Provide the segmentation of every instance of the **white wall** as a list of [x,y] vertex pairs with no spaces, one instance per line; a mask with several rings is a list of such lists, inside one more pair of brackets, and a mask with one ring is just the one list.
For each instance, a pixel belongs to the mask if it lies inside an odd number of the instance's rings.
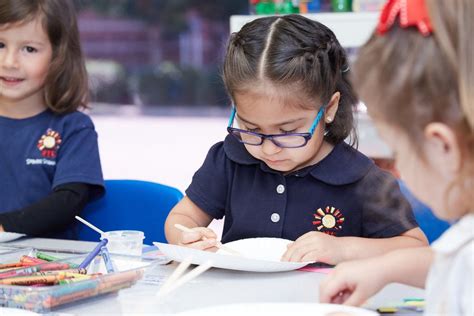
[[104,179],[134,179],[147,180],[177,187],[183,192],[188,186],[195,171],[201,166],[211,145],[225,138],[227,118],[203,117],[166,117],[131,115],[125,116],[116,116],[92,115],[99,137],[99,145],[104,175]]

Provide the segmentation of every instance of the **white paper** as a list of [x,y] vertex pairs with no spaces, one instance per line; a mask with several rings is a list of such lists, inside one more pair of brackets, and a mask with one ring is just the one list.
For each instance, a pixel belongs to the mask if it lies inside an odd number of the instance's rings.
[[292,241],[278,238],[251,238],[236,241],[225,244],[227,246],[241,253],[242,256],[233,255],[221,250],[216,253],[188,248],[180,246],[155,242],[154,244],[168,257],[173,260],[180,262],[191,256],[191,264],[202,264],[210,260],[213,267],[234,270],[257,272],[274,272],[295,270],[305,266],[313,262],[283,262],[279,260],[286,250],[286,245]]
[[[126,258],[118,258],[112,254],[111,259],[116,269],[116,272],[121,272],[150,266],[153,262],[144,262],[139,260],[135,260]],[[88,268],[88,274],[98,273],[107,274],[107,270],[103,259],[98,255],[95,260],[93,260],[91,264]]]
[[1,307],[0,310],[0,316],[25,316],[42,315],[31,311],[30,311],[22,309],[13,308],[9,308]]
[[212,306],[200,309],[195,309],[184,312],[178,313],[175,315],[184,316],[222,316],[263,315],[282,316],[295,315],[302,316],[307,315],[316,316],[314,315],[323,316],[377,316],[378,314],[372,311],[360,308],[330,304],[308,303],[245,303],[241,304],[233,304]]
[[11,232],[0,232],[0,242],[7,242],[15,240],[27,235],[18,233]]

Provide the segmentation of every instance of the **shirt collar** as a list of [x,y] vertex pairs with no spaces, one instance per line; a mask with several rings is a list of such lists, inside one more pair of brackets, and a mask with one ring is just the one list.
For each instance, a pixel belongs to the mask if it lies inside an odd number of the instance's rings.
[[446,254],[453,253],[457,251],[469,242],[474,240],[474,214],[468,214],[463,217],[455,224],[450,228],[437,240],[432,244],[433,249],[437,252]]
[[[343,185],[352,183],[357,181],[366,175],[369,170],[374,165],[371,160],[344,142],[341,142],[335,146],[333,150],[322,160],[316,164],[294,172],[290,174],[301,177],[305,176],[309,174],[315,178],[330,185]],[[237,163],[246,165],[259,164],[263,171],[273,173],[280,173],[269,168],[266,164],[250,155],[243,144],[239,142],[232,135],[227,135],[224,142],[224,149],[225,153],[229,159]]]

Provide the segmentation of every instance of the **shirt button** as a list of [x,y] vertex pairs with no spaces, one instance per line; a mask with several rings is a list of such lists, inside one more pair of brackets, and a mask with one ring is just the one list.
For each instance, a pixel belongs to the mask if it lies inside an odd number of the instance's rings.
[[284,193],[285,190],[285,186],[283,184],[279,184],[276,189],[277,193],[280,194]]
[[277,223],[280,219],[280,215],[277,213],[273,213],[271,216],[271,221],[275,223]]

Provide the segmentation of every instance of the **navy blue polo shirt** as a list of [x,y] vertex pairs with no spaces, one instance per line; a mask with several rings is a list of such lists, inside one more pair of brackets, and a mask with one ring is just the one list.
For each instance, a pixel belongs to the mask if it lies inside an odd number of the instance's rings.
[[368,158],[344,142],[337,144],[329,155],[316,164],[285,175],[281,172],[270,169],[265,163],[252,157],[241,143],[228,134],[225,140],[214,145],[209,151],[204,163],[194,176],[185,193],[195,204],[212,217],[218,219],[225,217],[222,241],[227,242],[244,238],[259,237],[276,237],[294,240],[310,231],[318,231],[336,236],[353,236],[375,238],[384,238],[396,236],[418,226],[409,204],[402,194],[395,178],[388,173],[380,169]]
[[13,119],[0,116],[0,134],[2,138],[0,145],[0,213],[21,209],[38,201],[50,194],[57,186],[68,183],[83,183],[97,186],[93,193],[97,196],[103,194],[103,180],[98,149],[97,134],[90,118],[83,113],[77,111],[69,114],[57,115],[47,110],[37,115],[24,119]]

